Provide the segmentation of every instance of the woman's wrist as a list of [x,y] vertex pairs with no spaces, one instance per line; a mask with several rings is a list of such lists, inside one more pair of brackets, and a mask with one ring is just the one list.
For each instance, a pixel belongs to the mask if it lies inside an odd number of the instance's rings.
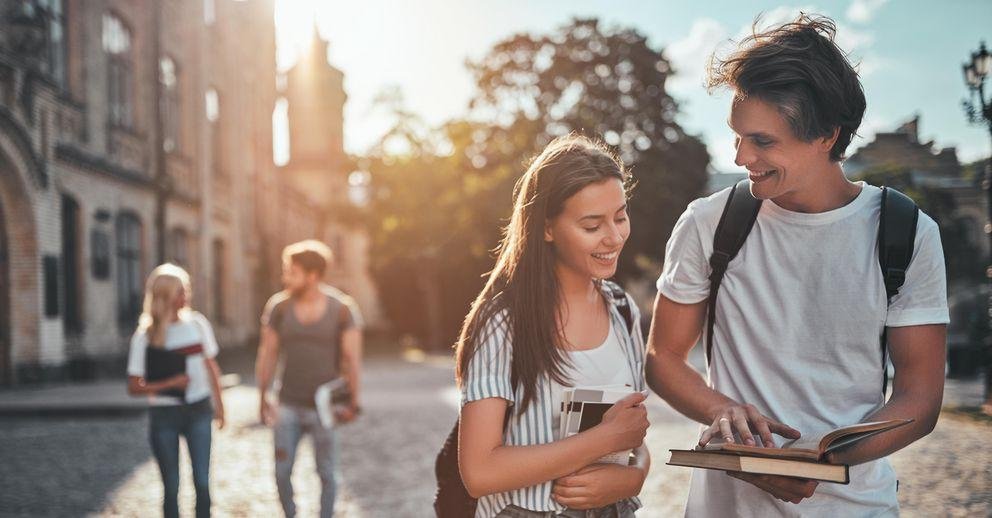
[[580,436],[586,436],[595,452],[593,459],[597,459],[623,449],[616,445],[617,441],[606,424],[600,424],[591,428],[585,432],[580,432]]

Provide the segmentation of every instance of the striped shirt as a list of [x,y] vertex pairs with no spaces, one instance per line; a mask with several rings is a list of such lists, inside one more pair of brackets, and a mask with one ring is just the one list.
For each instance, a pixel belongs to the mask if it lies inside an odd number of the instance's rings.
[[[483,328],[482,339],[469,363],[461,390],[461,404],[488,398],[502,398],[515,405],[523,400],[523,387],[513,392],[510,374],[512,350],[511,330],[505,309],[493,317]],[[521,416],[513,411],[504,433],[504,444],[510,446],[524,446],[548,443],[554,441],[552,410],[552,392],[554,384],[547,374],[539,378],[535,399]],[[564,511],[565,507],[551,499],[553,480],[542,484],[484,496],[478,500],[476,518],[491,518],[497,516],[503,508],[511,504],[535,511]],[[627,332],[627,324],[614,303],[613,297],[604,286],[602,290],[609,307],[613,330],[623,347],[627,365],[635,382],[634,390],[644,391],[644,366],[645,344],[639,325],[640,313],[628,294],[627,298],[634,324],[632,333]],[[641,506],[637,497],[630,499],[636,509]]]

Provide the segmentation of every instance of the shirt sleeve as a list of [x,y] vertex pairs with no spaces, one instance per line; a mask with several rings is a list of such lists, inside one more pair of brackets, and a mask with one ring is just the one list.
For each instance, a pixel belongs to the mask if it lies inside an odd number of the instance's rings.
[[514,399],[511,380],[512,348],[509,337],[509,327],[504,311],[493,317],[484,327],[478,344],[468,365],[461,389],[461,404],[488,398],[501,398],[513,403]]
[[356,302],[352,298],[348,298],[342,301],[342,307],[340,313],[341,330],[344,331],[353,328],[364,329],[364,320]]
[[211,325],[208,319],[203,315],[197,312],[194,317],[195,318],[200,329],[203,348],[203,354],[205,358],[215,358],[219,351],[219,345],[217,341]]
[[905,282],[897,294],[890,302],[886,320],[886,326],[893,327],[949,323],[949,313],[947,303],[945,265],[938,226],[930,217],[921,212],[919,218],[913,256],[907,269]]
[[636,381],[638,390],[644,390],[646,382],[646,366],[645,357],[647,352],[647,348],[642,327],[642,315],[639,307],[636,303],[631,295],[627,294],[628,303],[631,309],[632,319],[633,323],[631,335],[631,339],[635,349],[634,353],[636,361],[640,363],[640,371],[636,374],[640,377]]
[[663,271],[657,282],[658,291],[672,301],[683,304],[692,304],[707,299],[709,292],[709,266],[704,250],[698,223],[696,205],[693,201],[678,220],[667,243]]
[[287,300],[280,294],[276,294],[269,299],[264,307],[260,320],[262,327],[266,326],[274,328],[278,327],[282,316],[282,301]]
[[147,342],[147,334],[143,331],[136,331],[131,338],[130,342],[127,366],[127,374],[131,376],[145,377],[145,361]]

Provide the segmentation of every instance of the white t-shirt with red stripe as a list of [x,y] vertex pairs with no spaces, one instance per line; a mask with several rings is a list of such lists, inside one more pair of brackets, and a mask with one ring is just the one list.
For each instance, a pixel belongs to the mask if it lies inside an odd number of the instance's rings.
[[[209,375],[204,359],[216,357],[219,348],[210,323],[202,314],[194,311],[182,311],[179,316],[179,320],[168,325],[165,334],[165,350],[177,350],[189,347],[202,346],[202,352],[186,356],[186,373],[189,378],[189,382],[186,388],[184,402],[175,397],[160,395],[149,395],[150,404],[159,406],[198,402],[210,396],[211,390]],[[146,351],[149,346],[148,337],[145,330],[139,328],[131,338],[127,370],[128,375],[145,377]]]

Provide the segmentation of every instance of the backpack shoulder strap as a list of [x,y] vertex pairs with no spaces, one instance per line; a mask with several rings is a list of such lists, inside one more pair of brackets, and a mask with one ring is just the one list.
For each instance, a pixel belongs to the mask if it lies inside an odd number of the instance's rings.
[[711,273],[709,278],[710,288],[707,303],[706,358],[709,366],[712,354],[716,299],[721,284],[728,265],[737,255],[754,225],[762,202],[750,193],[750,180],[744,179],[733,186],[716,229],[713,244],[713,252],[710,258]]
[[616,283],[603,279],[602,284],[609,292],[614,303],[624,320],[627,327],[628,334],[633,334],[634,322],[631,308],[625,291]]
[[[882,187],[878,234],[878,257],[886,292],[887,303],[891,303],[893,297],[897,295],[905,281],[905,276],[914,251],[916,231],[919,215],[919,209],[915,202],[904,194],[892,188]],[[883,329],[881,340],[883,375],[883,397],[887,390],[888,383],[887,366],[887,332]]]
[[882,192],[878,233],[879,261],[885,283],[886,295],[889,302],[897,294],[905,280],[905,274],[913,254],[919,213],[919,209],[913,200],[904,194],[894,189],[882,187]]

